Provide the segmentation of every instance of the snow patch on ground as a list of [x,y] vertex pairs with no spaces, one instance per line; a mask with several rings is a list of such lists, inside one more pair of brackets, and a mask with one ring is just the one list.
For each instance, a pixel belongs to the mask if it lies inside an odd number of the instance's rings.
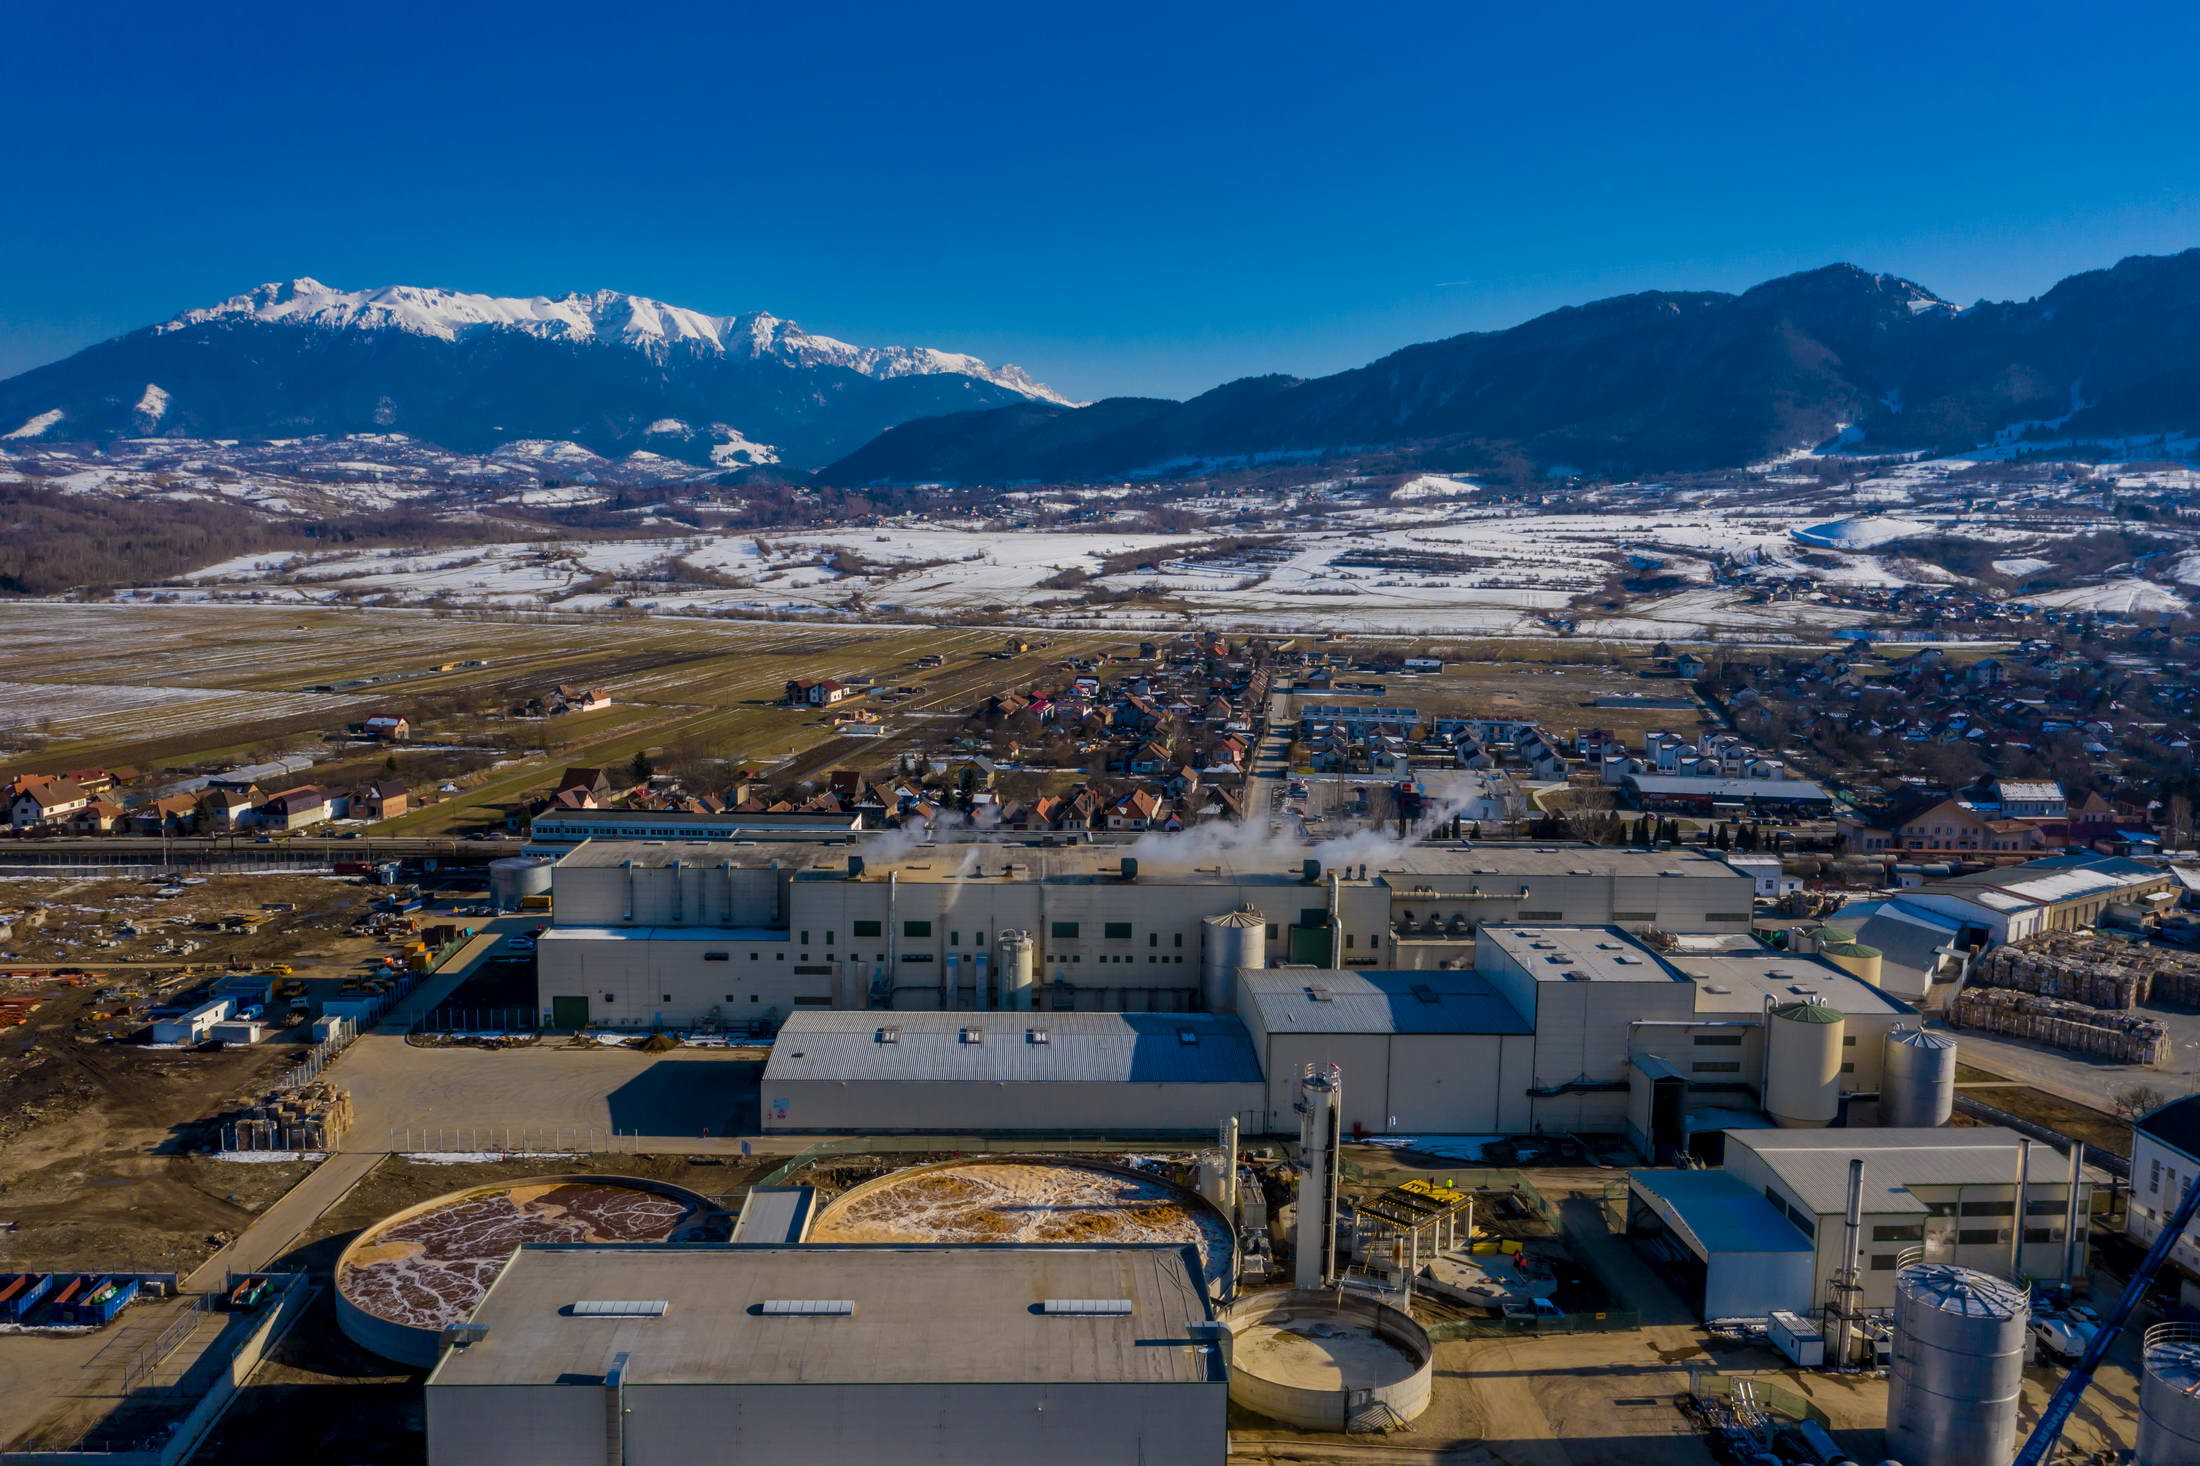
[[64,415],[61,409],[52,409],[34,416],[12,431],[0,435],[1,439],[26,439],[40,436],[60,421]]

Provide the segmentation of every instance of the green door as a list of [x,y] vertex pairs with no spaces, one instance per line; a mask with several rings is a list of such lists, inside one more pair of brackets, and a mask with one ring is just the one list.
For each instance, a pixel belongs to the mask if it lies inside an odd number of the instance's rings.
[[1295,964],[1306,964],[1326,968],[1334,966],[1333,933],[1325,926],[1297,925],[1288,929],[1288,960]]
[[589,998],[583,996],[553,996],[552,1001],[552,1027],[557,1030],[578,1030],[586,1027],[589,1019]]

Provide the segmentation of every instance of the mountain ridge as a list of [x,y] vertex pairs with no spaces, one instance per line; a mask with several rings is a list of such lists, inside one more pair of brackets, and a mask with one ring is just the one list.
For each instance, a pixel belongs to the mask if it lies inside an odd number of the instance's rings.
[[1166,472],[1173,468],[1384,451],[1404,466],[1450,467],[1526,463],[1538,472],[1578,471],[1622,476],[1742,467],[1853,434],[1890,452],[1959,451],[2009,431],[2040,427],[2126,434],[2191,429],[2200,411],[2200,249],[2173,256],[2135,258],[2066,279],[2033,301],[1957,306],[1910,280],[1841,263],[1777,278],[1738,292],[1645,291],[1559,308],[1514,326],[1409,345],[1363,366],[1311,379],[1247,378],[1157,409],[1150,399],[1105,399],[1079,409],[1018,407],[900,425],[819,473],[830,484],[1075,480]]
[[461,451],[488,453],[514,440],[569,440],[608,456],[642,451],[730,469],[777,462],[812,468],[911,418],[1021,401],[1067,402],[1020,369],[930,347],[865,347],[814,334],[766,311],[717,317],[620,291],[509,298],[406,285],[347,292],[301,277],[261,285],[0,382],[0,439],[92,442],[136,435],[247,439],[401,431]]

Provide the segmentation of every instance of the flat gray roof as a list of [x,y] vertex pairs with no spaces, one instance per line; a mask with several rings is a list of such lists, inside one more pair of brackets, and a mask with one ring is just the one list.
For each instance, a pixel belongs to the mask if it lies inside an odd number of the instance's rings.
[[1205,1014],[994,1012],[796,1011],[780,1030],[766,1067],[765,1084],[801,1081],[1095,1083],[1262,1083],[1262,1069],[1243,1025],[1235,1016]]
[[[1218,1347],[1193,1333],[1214,1315],[1192,1247],[922,1246],[685,1247],[680,1246],[522,1246],[476,1306],[471,1322],[488,1330],[482,1341],[444,1352],[429,1387],[576,1383],[595,1388],[617,1354],[628,1353],[627,1387],[694,1384],[1203,1383],[1224,1378]],[[583,1301],[664,1303],[659,1317],[575,1317],[572,1306]],[[1049,1299],[1128,1300],[1129,1313],[1049,1315],[1041,1307]],[[852,1311],[766,1315],[769,1301],[841,1303]]]
[[1625,983],[1692,982],[1696,1013],[1761,1015],[1767,999],[1786,1001],[1815,996],[1847,1015],[1902,1015],[1916,1012],[1911,1006],[1820,957],[1789,954],[1765,946],[1746,934],[1680,935],[1672,951],[1657,953],[1617,926],[1484,926],[1479,934],[1520,964],[1539,981]]
[[791,1245],[800,1244],[807,1235],[813,1212],[814,1188],[796,1187],[753,1187],[745,1198],[731,1237],[733,1243]]
[[1625,781],[1644,794],[1707,795],[1715,799],[1744,800],[1752,799],[1830,801],[1831,797],[1821,786],[1809,780],[1792,779],[1732,778],[1712,776],[1628,774]]
[[[1727,1145],[1744,1147],[1756,1153],[1807,1209],[1821,1216],[1845,1212],[1850,1159],[1864,1158],[1864,1210],[1868,1213],[1923,1213],[1928,1209],[1909,1188],[2014,1184],[2020,1135],[2002,1126],[1967,1126],[1950,1128],[1866,1128],[1729,1131]],[[2068,1177],[2068,1157],[2045,1144],[2033,1145],[2028,1170],[2030,1184],[2061,1187]],[[2099,1183],[2103,1174],[2088,1167],[2082,1173],[2087,1181]]]
[[1282,969],[1242,969],[1239,974],[1239,1002],[1257,1011],[1263,1027],[1270,1033],[1447,1034],[1527,1034],[1533,1028],[1502,994],[1477,973],[1452,970]]
[[[589,840],[562,855],[560,868],[729,864],[742,868],[763,868],[776,861],[806,880],[846,879],[850,856],[864,860],[866,880],[883,881],[890,870],[902,881],[1118,881],[1128,846],[1102,844],[1051,846],[1005,841],[940,841],[881,856],[865,849],[874,836],[860,831],[841,845],[778,841],[732,844],[724,840]],[[1542,846],[1420,846],[1365,864],[1367,881],[1407,892],[1424,881],[1465,886],[1508,877],[1577,875],[1746,879],[1722,862],[1693,849],[1659,851],[1561,844]],[[1302,885],[1304,860],[1313,845],[1268,849],[1260,860],[1236,860],[1189,841],[1179,848],[1160,836],[1136,851],[1140,883],[1160,885]],[[1320,889],[1332,868],[1347,884],[1360,881],[1361,861],[1325,867]]]

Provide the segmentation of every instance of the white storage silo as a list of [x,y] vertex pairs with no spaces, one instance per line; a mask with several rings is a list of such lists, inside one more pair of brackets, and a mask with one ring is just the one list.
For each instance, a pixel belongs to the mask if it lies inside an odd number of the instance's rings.
[[1839,1114],[1839,1082],[1844,1049],[1845,1017],[1840,1011],[1814,999],[1772,1004],[1766,1011],[1764,1109],[1779,1126],[1787,1128],[1816,1128],[1830,1125]]
[[1948,1123],[1953,1107],[1957,1058],[1957,1041],[1948,1034],[1907,1027],[1890,1032],[1886,1040],[1879,1112],[1881,1125],[1893,1127],[1936,1127]]
[[2162,1323],[2148,1329],[2144,1341],[2135,1466],[2200,1466],[2200,1328],[2184,1323]]
[[1028,1011],[1032,1008],[1035,959],[1032,937],[1021,931],[1009,930],[999,933],[995,948],[997,981],[1001,1008],[1006,1011]]
[[1889,1454],[1909,1466],[2006,1466],[2015,1453],[2023,1366],[2029,1350],[2029,1301],[2022,1289],[1991,1275],[1945,1263],[1916,1262],[1899,1269],[1895,1290],[1893,1361],[1889,1377],[1887,1432]]
[[548,894],[552,888],[553,856],[505,856],[489,864],[491,904],[501,913],[518,910],[522,900],[526,896]]
[[1205,1012],[1226,1013],[1234,1011],[1236,974],[1239,967],[1265,967],[1266,920],[1259,912],[1243,906],[1230,912],[1202,919],[1202,999]]

